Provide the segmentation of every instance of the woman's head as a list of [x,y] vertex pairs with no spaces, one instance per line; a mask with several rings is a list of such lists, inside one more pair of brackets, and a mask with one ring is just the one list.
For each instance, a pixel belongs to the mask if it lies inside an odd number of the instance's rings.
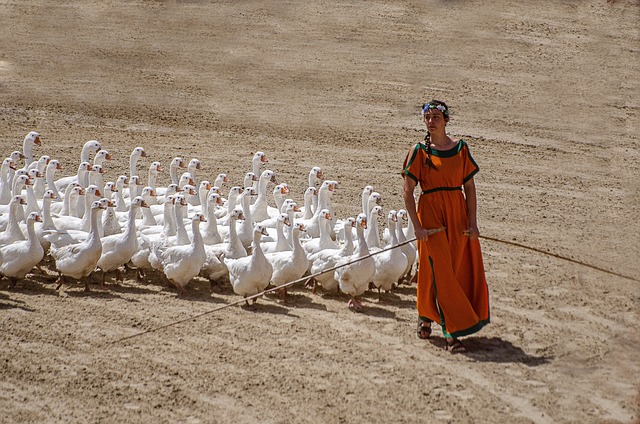
[[429,132],[436,132],[443,131],[449,119],[449,111],[448,107],[444,102],[437,100],[431,100],[431,101],[423,105],[422,110],[423,120]]

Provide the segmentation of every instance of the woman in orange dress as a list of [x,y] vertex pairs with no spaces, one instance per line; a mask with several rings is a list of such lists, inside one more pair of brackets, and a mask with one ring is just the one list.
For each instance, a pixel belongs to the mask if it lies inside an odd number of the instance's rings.
[[[419,317],[417,333],[419,338],[426,339],[431,335],[431,322],[435,321],[441,325],[448,349],[453,353],[466,352],[466,348],[457,338],[477,332],[490,321],[488,291],[478,237],[476,192],[474,178],[479,168],[471,156],[468,146],[463,140],[453,140],[447,136],[445,129],[449,119],[449,109],[444,102],[434,100],[423,105],[423,118],[428,132],[424,143],[418,143],[408,154],[403,167],[405,205],[414,226],[418,245],[419,262],[417,296],[417,308]],[[414,196],[414,188],[419,184],[421,193],[417,207]],[[429,230],[444,228],[441,232],[429,235]]]

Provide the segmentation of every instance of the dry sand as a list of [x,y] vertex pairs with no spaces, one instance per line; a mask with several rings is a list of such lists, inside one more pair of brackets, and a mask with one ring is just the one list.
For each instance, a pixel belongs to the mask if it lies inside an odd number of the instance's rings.
[[[341,186],[334,198],[338,218],[357,214],[361,189],[371,183],[383,196],[385,210],[402,207],[400,167],[407,150],[423,136],[418,104],[435,97],[452,105],[451,135],[466,139],[482,171],[476,176],[481,234],[558,254],[631,277],[627,279],[537,252],[483,239],[482,243],[492,302],[492,324],[466,340],[470,353],[456,356],[443,351],[443,338],[416,339],[415,286],[403,286],[379,301],[375,293],[366,294],[365,313],[350,313],[344,296],[313,294],[301,286],[293,290],[289,306],[267,296],[254,311],[235,306],[189,319],[239,299],[228,286],[212,290],[204,279],[191,281],[186,299],[154,278],[138,284],[131,272],[123,284],[85,294],[79,284],[69,284],[59,293],[52,282],[37,274],[10,290],[7,280],[0,282],[0,422],[114,422],[325,423],[456,422],[555,423],[638,422],[640,375],[640,244],[639,240],[640,2],[627,0],[471,1],[85,1],[1,0],[0,5],[0,145],[4,156],[19,148],[26,132],[39,130],[44,142],[34,153],[60,159],[70,175],[78,166],[80,145],[96,138],[117,158],[106,167],[109,181],[126,172],[131,148],[142,145],[150,155],[139,167],[145,170],[154,159],[167,166],[173,156],[201,159],[203,178],[226,172],[238,185],[257,149],[268,153],[269,165],[292,190],[292,197],[301,202],[309,168],[318,166]],[[119,342],[121,338],[187,319],[182,323]]]

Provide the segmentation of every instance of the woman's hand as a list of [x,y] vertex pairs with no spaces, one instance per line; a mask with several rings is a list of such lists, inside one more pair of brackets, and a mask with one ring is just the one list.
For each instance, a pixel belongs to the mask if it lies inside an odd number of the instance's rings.
[[427,241],[429,236],[429,232],[428,230],[421,227],[414,227],[414,232],[417,239]]
[[477,240],[479,237],[479,230],[477,226],[478,225],[471,225],[468,230],[464,231],[463,230],[463,234],[469,236],[469,238],[473,240]]

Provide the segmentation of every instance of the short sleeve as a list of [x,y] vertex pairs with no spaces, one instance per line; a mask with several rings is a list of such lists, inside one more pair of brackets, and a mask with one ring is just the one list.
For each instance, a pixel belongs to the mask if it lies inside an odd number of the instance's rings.
[[479,167],[471,155],[467,144],[468,143],[464,142],[463,149],[463,173],[464,177],[463,180],[463,184],[467,182],[475,176],[475,174],[479,172]]
[[408,153],[405,159],[402,172],[403,177],[407,176],[413,179],[417,184],[420,181],[422,172],[422,163],[421,158],[424,154],[420,144],[416,144],[412,150]]

